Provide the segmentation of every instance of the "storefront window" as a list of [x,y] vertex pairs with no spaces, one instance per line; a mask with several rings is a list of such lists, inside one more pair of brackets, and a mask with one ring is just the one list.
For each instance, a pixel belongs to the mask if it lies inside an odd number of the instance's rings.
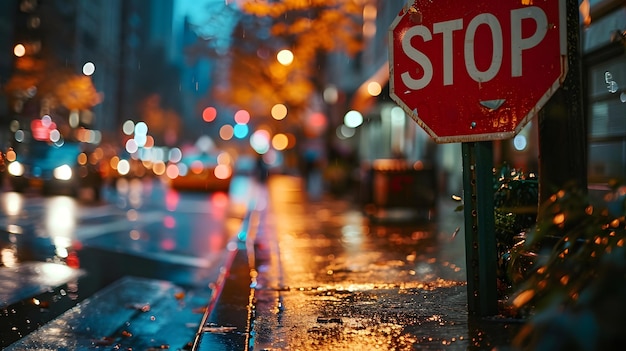
[[[583,29],[582,36],[584,57],[587,80],[586,92],[587,98],[587,110],[589,133],[589,151],[588,158],[590,183],[605,183],[611,180],[626,181],[626,44],[622,35],[626,29],[626,6],[622,6],[600,18],[592,18],[592,22],[588,28]],[[592,8],[599,1],[590,1]]]

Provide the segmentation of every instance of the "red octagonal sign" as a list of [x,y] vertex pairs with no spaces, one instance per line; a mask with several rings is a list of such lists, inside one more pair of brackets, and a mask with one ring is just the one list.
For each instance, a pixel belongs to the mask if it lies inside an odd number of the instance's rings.
[[415,0],[413,4],[404,8],[392,24],[389,31],[390,51],[390,95],[403,109],[439,143],[506,139],[515,135],[542,107],[559,87],[566,74],[567,62],[565,0],[494,0],[472,1],[444,0]]

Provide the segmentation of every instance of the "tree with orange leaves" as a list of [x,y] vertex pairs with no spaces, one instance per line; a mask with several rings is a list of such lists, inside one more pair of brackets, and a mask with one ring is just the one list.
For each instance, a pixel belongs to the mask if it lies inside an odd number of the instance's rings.
[[45,98],[52,107],[63,107],[68,110],[84,110],[89,109],[101,102],[102,98],[95,88],[90,77],[76,74],[71,70],[37,57],[20,57],[16,63],[16,71],[4,87],[4,91],[16,112],[20,113],[18,106],[30,100],[38,102]]
[[[325,84],[323,75],[326,54],[332,52],[343,52],[349,55],[356,55],[362,48],[362,25],[363,1],[353,0],[284,0],[279,2],[239,0],[239,12],[233,7],[227,7],[206,23],[212,23],[227,16],[223,11],[231,11],[230,16],[238,17],[239,21],[232,32],[228,49],[223,54],[217,45],[219,41],[218,35],[207,35],[196,45],[190,48],[188,53],[192,58],[206,56],[217,58],[218,64],[213,91],[213,96],[223,104],[246,109],[256,116],[267,116],[272,106],[278,103],[287,104],[292,114],[298,114],[307,110],[317,94],[323,89]],[[276,61],[276,53],[282,49],[288,49],[294,54],[294,61],[288,65],[283,65]]]

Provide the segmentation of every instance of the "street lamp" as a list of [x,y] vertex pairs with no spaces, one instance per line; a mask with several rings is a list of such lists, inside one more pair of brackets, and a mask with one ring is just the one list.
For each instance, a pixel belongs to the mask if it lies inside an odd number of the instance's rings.
[[82,70],[84,75],[86,76],[90,76],[94,73],[96,68],[94,63],[90,62],[86,62],[83,66]]
[[279,63],[280,63],[284,66],[288,66],[292,63],[294,59],[294,55],[291,51],[287,49],[282,49],[284,50],[279,51],[277,55],[277,59]]
[[24,45],[22,44],[16,44],[14,48],[14,55],[17,57],[23,57],[26,53],[26,49]]

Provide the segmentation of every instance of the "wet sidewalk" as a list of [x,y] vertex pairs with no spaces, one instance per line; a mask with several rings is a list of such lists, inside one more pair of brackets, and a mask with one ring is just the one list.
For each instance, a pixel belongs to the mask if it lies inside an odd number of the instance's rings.
[[[232,271],[240,270],[251,261],[253,279],[249,302],[246,349],[261,350],[507,350],[520,324],[468,318],[463,228],[463,213],[453,211],[457,203],[444,197],[438,203],[437,217],[414,223],[371,224],[353,201],[322,197],[313,201],[308,200],[300,178],[281,176],[270,179],[267,188],[256,188],[256,208],[251,219],[251,230],[247,233],[248,253],[233,261]],[[245,294],[239,273],[239,289],[229,294]],[[204,341],[202,349],[212,349]],[[235,284],[232,279],[225,286]]]

